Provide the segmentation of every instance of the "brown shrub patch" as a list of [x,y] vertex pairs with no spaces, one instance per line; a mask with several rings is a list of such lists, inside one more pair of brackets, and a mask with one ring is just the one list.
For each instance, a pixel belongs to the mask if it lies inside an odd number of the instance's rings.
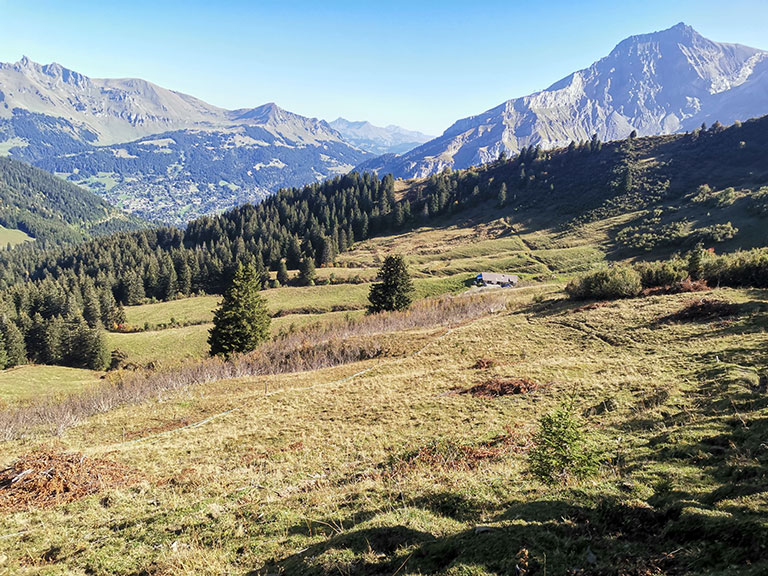
[[507,427],[504,433],[490,440],[475,444],[463,444],[448,440],[436,440],[391,460],[389,466],[391,473],[395,474],[408,472],[419,466],[425,466],[431,469],[449,470],[461,470],[465,471],[474,469],[483,463],[497,461],[507,454],[524,452],[529,446],[531,440],[529,435]]
[[672,285],[660,286],[644,289],[641,293],[642,296],[664,295],[668,294],[691,293],[703,292],[712,290],[705,280],[692,280],[689,278],[686,279]]
[[683,321],[712,320],[724,318],[735,315],[738,310],[738,306],[732,303],[721,300],[706,298],[702,298],[689,301],[683,308],[676,312],[661,319],[663,321]]
[[574,313],[588,311],[605,307],[608,307],[610,304],[610,302],[604,301],[598,301],[572,309],[571,312]]
[[478,359],[472,367],[473,369],[480,370],[485,370],[493,368],[498,366],[499,362],[495,358],[489,357],[483,357]]
[[475,397],[491,398],[509,395],[524,394],[538,390],[541,387],[536,383],[528,379],[522,378],[518,378],[506,379],[498,377],[494,377],[484,382],[460,391],[459,394],[469,394]]
[[150,426],[125,434],[125,440],[132,440],[149,436],[160,433],[175,430],[187,426],[192,422],[186,418],[180,418],[164,422],[155,426]]
[[139,477],[137,472],[123,465],[105,459],[91,458],[77,452],[62,452],[47,448],[40,448],[18,458],[10,467],[0,471],[0,512],[11,513],[31,508],[41,508],[66,503],[111,487],[128,485],[137,481]]

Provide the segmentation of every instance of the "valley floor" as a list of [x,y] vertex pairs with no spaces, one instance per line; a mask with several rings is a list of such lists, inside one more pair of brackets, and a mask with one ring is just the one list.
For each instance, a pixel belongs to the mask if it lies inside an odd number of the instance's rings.
[[[313,372],[216,382],[90,418],[55,439],[41,437],[0,445],[0,465],[42,444],[114,460],[135,470],[137,481],[62,505],[3,514],[0,518],[0,574],[434,574],[457,575],[522,574],[765,574],[768,567],[768,400],[764,387],[768,370],[768,291],[715,290],[706,296],[736,303],[737,315],[709,321],[669,322],[664,319],[691,300],[691,294],[648,297],[585,307],[564,300],[558,286],[539,286],[509,291],[507,310],[451,329],[423,329],[379,337],[397,344],[391,356]],[[543,485],[529,474],[526,455],[539,418],[565,401],[582,416],[603,453],[599,476],[561,488]],[[496,376],[529,379],[542,386],[534,393],[480,399],[456,392]],[[496,368],[474,369],[478,358],[495,358]]]

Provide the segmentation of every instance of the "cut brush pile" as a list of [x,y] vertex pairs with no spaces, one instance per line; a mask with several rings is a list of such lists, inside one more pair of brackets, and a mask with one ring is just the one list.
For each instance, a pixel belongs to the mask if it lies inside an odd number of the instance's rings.
[[138,474],[133,470],[123,465],[104,459],[90,458],[80,453],[74,452],[69,453],[56,451],[50,448],[41,448],[20,457],[9,467],[0,472],[0,513],[10,513],[33,508],[41,508],[66,503],[113,487],[131,484],[138,480]]

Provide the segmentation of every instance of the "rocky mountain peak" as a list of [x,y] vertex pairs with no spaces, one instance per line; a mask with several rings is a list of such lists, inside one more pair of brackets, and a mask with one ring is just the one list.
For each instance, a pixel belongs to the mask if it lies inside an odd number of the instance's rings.
[[737,44],[718,43],[704,37],[683,22],[659,32],[632,36],[622,41],[603,59],[558,81],[545,90],[505,102],[483,113],[458,120],[439,137],[400,157],[367,162],[366,167],[383,173],[391,172],[400,177],[427,176],[447,166],[462,168],[494,160],[502,150],[513,155],[525,146],[536,145],[551,148],[590,138],[594,133],[603,140],[621,139],[635,129],[641,135],[663,134],[689,130],[714,119],[727,123],[768,113],[768,52]]

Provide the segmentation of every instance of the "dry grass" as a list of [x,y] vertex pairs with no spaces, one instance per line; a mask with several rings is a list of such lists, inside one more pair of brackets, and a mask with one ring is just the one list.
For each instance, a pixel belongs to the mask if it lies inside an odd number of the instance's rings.
[[9,440],[44,429],[58,435],[84,418],[113,409],[123,404],[139,402],[151,397],[200,384],[229,379],[315,370],[394,354],[392,349],[374,337],[394,332],[454,325],[505,309],[508,297],[505,293],[489,293],[469,296],[451,297],[419,301],[407,311],[378,314],[289,333],[260,347],[256,351],[229,359],[211,358],[166,370],[118,374],[106,384],[62,399],[46,400],[26,406],[0,411],[0,439]]
[[[657,324],[656,318],[679,309],[690,295],[671,295],[636,299],[571,315],[571,303],[553,299],[528,304],[535,291],[509,293],[520,300],[503,312],[447,329],[397,331],[385,335],[387,347],[399,344],[407,354],[313,371],[208,382],[90,417],[62,434],[63,448],[96,457],[104,455],[143,473],[146,480],[132,489],[116,488],[60,506],[0,515],[0,537],[11,574],[325,574],[474,575],[514,574],[520,550],[527,550],[529,568],[554,575],[577,569],[610,575],[656,565],[673,574],[725,574],[749,565],[757,575],[767,567],[760,548],[767,541],[763,520],[768,511],[768,496],[761,488],[767,463],[759,445],[768,420],[764,399],[752,387],[720,375],[768,368],[765,321],[758,313],[737,318],[735,326],[712,323]],[[600,476],[571,488],[545,488],[527,475],[525,450],[539,418],[567,399],[577,407],[610,405],[586,420],[605,452]],[[448,393],[457,385],[468,389],[480,375],[469,368],[481,356],[499,360],[494,373],[507,380],[522,374],[536,382],[554,382],[538,392],[488,399]],[[717,291],[721,299],[768,305],[767,292]],[[10,463],[29,450],[29,442],[0,443],[0,462]],[[593,565],[585,561],[587,545],[597,557]],[[192,425],[175,428],[182,418]],[[147,432],[167,425],[168,431]]]

